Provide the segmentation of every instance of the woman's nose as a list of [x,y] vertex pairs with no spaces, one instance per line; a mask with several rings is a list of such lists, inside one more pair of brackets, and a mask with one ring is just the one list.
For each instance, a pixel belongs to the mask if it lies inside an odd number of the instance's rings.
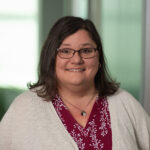
[[74,63],[83,63],[83,60],[79,53],[79,52],[76,51],[71,59],[71,62]]

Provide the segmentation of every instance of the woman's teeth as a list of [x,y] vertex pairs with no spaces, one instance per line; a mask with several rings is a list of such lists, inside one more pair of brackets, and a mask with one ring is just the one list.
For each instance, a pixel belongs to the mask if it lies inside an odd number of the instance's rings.
[[81,68],[76,69],[78,68],[74,68],[72,69],[67,69],[67,71],[77,72],[81,72],[85,70],[86,69],[79,69]]

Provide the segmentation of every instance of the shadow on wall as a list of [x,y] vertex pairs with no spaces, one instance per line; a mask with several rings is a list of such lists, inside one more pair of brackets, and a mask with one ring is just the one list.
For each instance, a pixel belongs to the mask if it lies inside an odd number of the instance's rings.
[[0,120],[1,120],[4,114],[7,110],[10,105],[16,96],[17,96],[24,91],[20,89],[10,88],[0,88]]

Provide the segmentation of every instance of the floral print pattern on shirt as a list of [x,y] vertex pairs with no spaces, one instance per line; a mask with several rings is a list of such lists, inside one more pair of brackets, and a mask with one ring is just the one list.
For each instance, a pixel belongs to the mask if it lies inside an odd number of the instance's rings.
[[112,150],[112,139],[111,124],[109,110],[108,103],[106,98],[99,98],[98,96],[91,112],[90,116],[85,128],[82,127],[73,117],[66,106],[63,102],[61,98],[57,95],[53,101],[53,104],[56,111],[61,120],[64,125],[66,129],[72,137],[78,146],[79,150]]

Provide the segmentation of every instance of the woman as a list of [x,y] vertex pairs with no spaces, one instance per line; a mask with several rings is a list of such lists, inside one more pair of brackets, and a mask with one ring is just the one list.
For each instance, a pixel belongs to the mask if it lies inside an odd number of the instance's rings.
[[30,86],[30,90],[17,97],[5,115],[0,125],[0,149],[7,150],[74,150],[150,150],[150,119],[141,106],[130,94],[123,90],[119,89],[119,84],[115,83],[109,76],[106,68],[102,46],[100,38],[93,24],[90,20],[86,20],[76,17],[67,16],[60,19],[53,26],[43,47],[41,54],[39,66],[39,78],[37,83]]

